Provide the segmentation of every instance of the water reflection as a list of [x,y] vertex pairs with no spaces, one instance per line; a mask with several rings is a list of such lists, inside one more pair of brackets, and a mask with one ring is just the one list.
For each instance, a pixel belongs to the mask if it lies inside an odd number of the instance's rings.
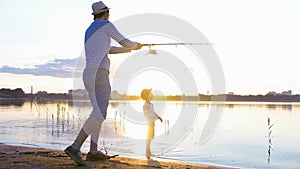
[[[66,129],[67,132],[70,126],[70,115],[69,111],[67,111],[66,107],[63,106],[59,104],[57,104],[56,111],[56,119],[55,116],[52,111],[51,114],[51,134],[53,137],[55,133],[57,138],[61,137],[60,136],[60,133],[64,133]],[[46,121],[45,119],[46,124],[46,128],[50,127],[49,126],[48,121],[50,115],[48,107],[46,110]],[[74,115],[73,118],[74,120]],[[56,132],[55,130],[56,128]]]
[[216,106],[226,106],[224,107],[227,108],[231,109],[238,108],[255,108],[253,107],[260,108],[266,108],[270,110],[279,110],[283,109],[285,110],[292,111],[293,107],[296,108],[300,108],[300,105],[296,103],[286,103],[268,102],[269,103],[263,102],[225,102],[224,105],[223,105],[223,103],[214,102],[216,103],[204,102],[197,105],[200,107],[205,107],[210,108],[208,107],[213,105]]
[[275,110],[277,107],[277,105],[273,104],[267,104],[267,108],[273,110]]
[[118,133],[122,135],[124,135],[126,133],[124,121],[125,113],[125,111],[121,112],[122,111],[115,110],[113,123],[114,125],[114,130]]
[[[215,134],[206,145],[196,144],[199,138],[199,134],[202,130],[208,116],[209,109],[213,106],[218,106],[218,103],[202,102],[189,102],[182,104],[179,102],[166,102],[163,116],[164,122],[156,124],[157,134],[164,135],[164,139],[158,140],[154,137],[152,150],[159,153],[162,147],[168,143],[172,134],[172,128],[176,121],[182,106],[196,106],[199,110],[197,119],[189,135],[185,138],[184,142],[177,147],[162,155],[172,159],[179,159],[183,161],[204,162],[223,165],[236,166],[243,168],[294,168],[299,165],[300,146],[299,148],[300,136],[298,133],[300,116],[299,114],[300,108],[300,103],[277,103],[231,102],[219,106],[225,106],[223,118],[221,123]],[[1,109],[0,124],[0,132],[1,142],[15,142],[39,145],[46,148],[62,149],[73,141],[80,129],[85,119],[89,116],[91,109],[89,102],[46,101],[41,103],[37,102],[27,102],[20,104],[0,104]],[[131,124],[126,117],[130,112],[128,107],[132,106],[137,109],[142,107],[143,102],[122,102],[114,101],[110,103],[108,111],[109,113],[101,134],[101,139],[100,146],[111,151],[116,149],[116,153],[137,156],[144,151],[144,140],[142,140],[142,151],[137,151],[140,149],[135,142],[129,141],[128,137],[132,137],[136,135],[143,137],[142,133],[146,132],[146,127]],[[175,132],[183,132],[187,130],[185,127]],[[120,134],[118,136],[112,135],[113,132]]]
[[0,106],[21,106],[19,107],[23,106],[23,105],[26,100],[24,99],[0,99]]
[[170,124],[169,119],[165,119],[167,120],[164,120],[165,130],[165,136],[168,136],[170,131]]
[[56,137],[54,138],[59,138],[62,134],[70,132],[76,133],[80,128],[85,118],[80,115],[81,113],[82,108],[87,107],[89,107],[89,104],[85,102],[80,103],[81,107],[77,107],[77,104],[75,110],[75,111],[71,109],[71,113],[68,109],[68,105],[70,105],[70,102],[63,101],[57,102],[56,103],[52,101],[44,101],[41,103],[33,99],[30,103],[30,111],[32,115],[33,116],[37,115],[36,116],[37,121],[45,124],[45,128],[47,129],[51,129],[51,136]]
[[227,104],[227,107],[233,109],[235,105],[233,104]]
[[285,104],[287,105],[282,105],[282,109],[286,109],[287,110],[292,111],[292,106],[293,108],[292,104]]
[[118,109],[118,106],[122,104],[118,102],[110,102],[110,106],[113,112],[114,112],[114,116],[113,121],[114,131],[122,135],[124,135],[126,131],[125,130],[124,119],[126,111],[125,110],[123,111]]
[[[254,108],[252,107],[261,108],[266,108],[270,110],[278,110],[282,109],[290,111],[292,111],[292,108],[295,107],[299,108],[300,106],[300,105],[296,104],[288,103],[278,103],[274,102],[270,103],[258,102],[226,102],[224,106],[227,108],[233,109],[236,108]],[[214,105],[219,106],[217,105],[221,106],[223,105],[217,104]],[[202,104],[205,105],[210,105],[208,104]]]
[[75,107],[79,108],[83,108],[90,107],[91,109],[91,105],[89,101],[71,101],[71,100],[67,102],[68,104],[68,106],[73,107],[77,106]]

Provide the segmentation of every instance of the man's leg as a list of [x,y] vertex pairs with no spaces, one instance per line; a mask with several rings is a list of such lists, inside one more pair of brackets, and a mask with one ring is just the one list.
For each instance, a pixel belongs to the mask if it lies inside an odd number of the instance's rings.
[[98,69],[95,81],[95,94],[96,104],[94,109],[92,113],[92,115],[101,121],[101,122],[97,128],[91,133],[91,143],[90,150],[93,151],[97,151],[98,140],[99,138],[101,128],[102,120],[103,122],[106,118],[107,114],[107,109],[109,104],[109,100],[111,91],[111,87],[109,81],[109,72],[105,69]]
[[[82,128],[74,142],[72,146],[75,148],[80,149],[82,145],[90,133],[92,137],[92,140],[95,140],[96,134],[99,138],[99,134],[101,126],[102,121],[98,121],[100,120],[93,118],[95,117],[90,116],[85,122]],[[97,138],[96,142],[98,140]],[[98,136],[97,134],[98,132]]]
[[97,121],[97,118],[93,117],[93,112],[97,111],[98,107],[96,99],[95,90],[95,83],[96,72],[92,69],[85,69],[84,71],[83,78],[85,87],[89,94],[90,99],[93,109],[93,111],[91,115],[85,122],[73,144],[65,149],[65,151],[77,164],[82,165],[87,165],[86,161],[83,160],[81,154],[80,149],[82,145],[88,136],[88,135],[92,133],[94,129],[99,130],[100,130],[101,126],[102,120],[99,126],[99,121]]
[[[101,123],[96,119],[91,116],[85,121],[85,122],[83,126],[73,144],[65,149],[65,152],[79,165],[88,165],[87,162],[83,160],[81,154],[80,149],[82,145],[90,133],[91,134],[96,128],[100,128],[101,126]],[[100,127],[98,127],[99,125]]]
[[92,132],[91,133],[91,139],[90,148],[90,152],[97,151],[98,145],[98,141],[100,133],[102,123],[99,122]]

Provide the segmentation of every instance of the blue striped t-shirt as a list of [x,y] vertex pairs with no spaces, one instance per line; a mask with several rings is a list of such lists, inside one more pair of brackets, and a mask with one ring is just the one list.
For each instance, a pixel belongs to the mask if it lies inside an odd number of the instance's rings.
[[110,44],[111,42],[111,38],[112,38],[122,45],[123,47],[131,49],[132,48],[136,48],[137,44],[137,42],[133,42],[123,36],[115,27],[110,21],[106,20],[95,20],[89,27],[86,31],[85,36],[85,47],[86,63],[86,67],[94,67],[107,69],[109,72],[110,66],[110,60],[108,57],[109,52],[111,48]]

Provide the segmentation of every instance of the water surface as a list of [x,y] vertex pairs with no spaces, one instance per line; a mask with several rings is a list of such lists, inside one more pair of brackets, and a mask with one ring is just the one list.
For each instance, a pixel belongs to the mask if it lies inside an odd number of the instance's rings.
[[[229,102],[224,105],[222,117],[217,129],[213,135],[207,142],[203,143],[199,141],[200,136],[210,112],[211,107],[216,105],[209,102],[153,102],[164,120],[163,124],[157,121],[155,128],[156,136],[151,145],[153,154],[157,155],[157,158],[164,158],[199,163],[247,168],[299,168],[300,164],[300,134],[299,130],[300,126],[300,103],[269,103],[247,102]],[[6,102],[0,99],[0,142],[9,144],[35,146],[39,147],[62,150],[71,143],[75,138],[85,120],[89,115],[91,108],[88,102],[69,103],[68,101],[50,101],[38,102],[20,101]],[[99,143],[100,147],[106,147],[109,153],[117,153],[121,155],[142,158],[144,159],[146,130],[146,125],[142,122],[143,114],[141,113],[143,101],[133,101],[131,102],[111,102],[109,107],[107,120],[104,122]],[[187,128],[179,123],[180,119],[181,110],[187,107],[198,111],[194,121],[185,121],[185,123],[193,123]],[[183,134],[184,136],[180,141],[176,141],[176,145],[171,145],[174,134]],[[89,137],[82,149],[83,152],[88,152],[89,148]],[[270,120],[270,125],[274,124],[269,130],[268,126],[268,117]],[[174,126],[178,127],[176,131],[172,130]],[[184,112],[188,117],[190,112]],[[141,114],[133,114],[134,111]]]

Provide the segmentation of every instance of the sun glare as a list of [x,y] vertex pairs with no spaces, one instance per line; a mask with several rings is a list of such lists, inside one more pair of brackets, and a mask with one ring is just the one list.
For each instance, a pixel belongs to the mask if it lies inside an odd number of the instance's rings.
[[132,95],[136,94],[139,95],[143,88],[152,88],[153,90],[153,94],[156,95],[160,95],[164,96],[169,95],[180,94],[180,87],[178,84],[177,80],[169,74],[163,70],[153,68],[153,69],[144,70],[137,72],[135,76],[133,77],[132,78],[129,84],[128,90],[128,94],[132,94]]

